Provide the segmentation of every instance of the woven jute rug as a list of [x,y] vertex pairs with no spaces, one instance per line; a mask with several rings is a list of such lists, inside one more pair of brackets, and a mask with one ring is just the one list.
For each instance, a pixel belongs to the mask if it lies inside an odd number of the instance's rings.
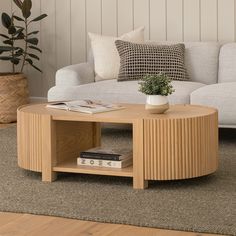
[[[60,174],[58,180],[52,183],[42,183],[40,174],[35,173],[18,168],[17,164],[16,135],[16,128],[12,127],[0,130],[0,211],[28,213],[57,216],[94,221],[135,225],[178,230],[236,235],[236,130],[225,130],[221,131],[220,140],[220,165],[219,169],[216,173],[209,176],[194,179],[179,181],[174,181],[150,182],[147,190],[132,190],[132,180],[128,178],[90,175],[72,174]],[[131,132],[111,129],[106,129],[103,133],[103,146],[127,146],[131,145]]]

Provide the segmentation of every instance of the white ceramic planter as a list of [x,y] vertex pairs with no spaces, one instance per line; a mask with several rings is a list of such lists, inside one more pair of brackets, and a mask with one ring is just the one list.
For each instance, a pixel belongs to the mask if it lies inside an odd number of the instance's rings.
[[150,105],[163,105],[168,103],[168,99],[167,96],[157,95],[147,95],[147,98],[146,103]]
[[146,111],[147,109],[150,113],[157,114],[161,114],[165,112],[165,111],[169,109],[169,105],[168,98],[167,96],[155,95],[147,95],[146,104]]

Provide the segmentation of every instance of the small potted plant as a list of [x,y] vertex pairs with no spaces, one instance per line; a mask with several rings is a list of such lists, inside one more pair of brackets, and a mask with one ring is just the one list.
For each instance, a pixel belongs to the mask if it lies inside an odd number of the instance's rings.
[[[12,72],[0,73],[0,123],[8,123],[16,121],[16,111],[18,107],[27,103],[28,101],[28,92],[27,79],[23,72],[26,65],[28,65],[41,72],[41,70],[35,65],[34,60],[39,60],[39,56],[34,52],[41,53],[41,49],[37,47],[39,41],[36,35],[40,32],[38,31],[30,30],[33,23],[41,20],[48,16],[44,14],[30,20],[32,4],[31,0],[12,0],[21,11],[21,17],[14,14],[9,15],[3,11],[1,16],[2,24],[6,30],[6,33],[0,31],[0,38],[2,42],[2,46],[0,43],[0,60],[11,63]],[[17,42],[24,42],[20,44]]]
[[146,105],[146,109],[151,113],[161,114],[162,113],[169,109],[168,95],[172,94],[175,90],[174,91],[172,84],[171,86],[171,81],[165,74],[161,73],[157,75],[148,75],[144,76],[141,82],[139,82],[140,86],[139,91],[147,95]]

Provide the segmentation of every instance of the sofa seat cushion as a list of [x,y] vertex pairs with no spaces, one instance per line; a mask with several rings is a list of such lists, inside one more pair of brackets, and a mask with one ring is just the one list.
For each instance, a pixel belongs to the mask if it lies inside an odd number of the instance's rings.
[[[96,99],[103,100],[108,102],[123,103],[131,103],[144,104],[146,101],[146,95],[145,95],[138,91],[139,87],[138,81],[133,81],[117,82],[117,80],[105,80],[99,82],[75,86],[68,87],[56,86],[50,89],[48,93],[48,97],[49,101],[69,100],[88,99]],[[179,81],[173,81],[172,83],[175,90],[173,94],[169,96],[169,100],[171,104],[186,104],[190,103],[190,94],[195,90],[206,85],[199,83],[195,82]]]
[[194,91],[191,95],[191,104],[205,105],[217,108],[219,112],[219,124],[222,125],[236,125],[236,92],[236,82],[232,82],[230,83],[223,83],[208,85],[199,89]]

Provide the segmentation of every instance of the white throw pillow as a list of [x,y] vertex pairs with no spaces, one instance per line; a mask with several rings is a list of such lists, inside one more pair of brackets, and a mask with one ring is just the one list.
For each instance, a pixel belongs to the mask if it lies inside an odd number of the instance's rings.
[[104,36],[92,33],[88,33],[91,41],[91,45],[94,58],[94,62],[96,77],[96,81],[112,79],[118,78],[120,63],[120,58],[117,50],[115,45],[115,41],[119,39],[126,41],[137,43],[141,43],[144,42],[144,27],[140,27],[140,28],[125,34],[119,37]]

